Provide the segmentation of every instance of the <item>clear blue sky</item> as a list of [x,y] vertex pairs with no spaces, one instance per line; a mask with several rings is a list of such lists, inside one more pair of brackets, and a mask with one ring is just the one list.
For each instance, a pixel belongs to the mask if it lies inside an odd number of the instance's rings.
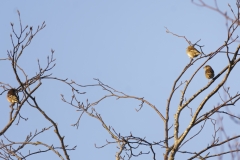
[[[62,1],[34,1],[27,0],[23,1],[2,1],[0,7],[0,58],[7,57],[7,50],[11,49],[10,35],[11,31],[10,21],[18,28],[18,19],[17,10],[20,11],[23,25],[33,26],[33,30],[45,20],[47,27],[36,35],[32,43],[26,50],[19,63],[27,72],[29,76],[34,76],[37,70],[37,59],[46,65],[46,58],[50,53],[51,48],[55,50],[56,66],[52,71],[55,77],[72,79],[81,84],[91,84],[96,83],[92,78],[98,78],[103,82],[118,90],[130,95],[144,97],[153,104],[165,115],[165,107],[173,82],[189,61],[186,51],[187,44],[185,40],[166,33],[165,26],[171,31],[180,35],[184,35],[194,43],[201,38],[200,45],[206,45],[203,49],[206,54],[216,50],[226,40],[227,32],[224,18],[217,13],[194,5],[190,0],[186,1],[133,0],[129,1],[92,0],[84,1],[80,0]],[[77,121],[79,114],[75,109],[62,102],[59,94],[64,94],[66,98],[71,99],[71,89],[59,82],[49,81],[43,81],[43,85],[35,94],[36,98],[43,110],[58,122],[62,135],[65,135],[65,143],[72,147],[77,144],[77,151],[69,151],[70,159],[99,160],[106,160],[115,159],[116,145],[109,145],[101,150],[94,147],[95,142],[98,146],[104,145],[106,139],[113,141],[98,121],[84,114],[78,130],[70,125]],[[163,122],[151,108],[145,105],[140,112],[134,111],[140,103],[134,100],[116,100],[112,98],[95,107],[108,125],[113,126],[117,132],[127,135],[131,132],[136,136],[142,137],[146,136],[148,140],[164,140]],[[22,121],[18,126],[13,126],[5,133],[10,138],[18,142],[24,141],[27,134],[51,125],[35,109],[25,104],[21,112],[22,117],[30,118],[26,122]],[[7,83],[14,87],[18,86],[13,74],[9,61],[1,61],[0,65],[1,81]],[[204,70],[200,70],[187,93],[188,98],[202,87],[208,83],[204,76]],[[102,97],[105,93],[99,88],[86,88],[87,94],[78,98],[85,102],[87,97],[91,103]],[[0,124],[1,129],[8,121],[9,105],[3,94],[0,98],[1,103]],[[52,129],[36,138],[35,141],[41,141],[50,144],[59,144]],[[209,62],[217,74],[227,62],[224,57],[219,57]],[[208,135],[204,144],[203,141],[187,145],[183,150],[192,149],[191,145],[201,149],[209,143],[212,135]],[[58,159],[56,155],[50,152],[37,156],[33,156],[28,159]],[[180,90],[175,95],[171,108],[171,121],[176,110],[180,95]],[[186,109],[185,117],[181,117],[182,126],[181,131],[187,126],[190,112]],[[214,96],[207,106],[211,108],[220,102],[219,97]],[[183,77],[182,81],[188,79],[193,71],[201,64],[197,62],[188,73]],[[239,74],[231,76],[227,84],[240,80]],[[163,148],[156,147],[157,159],[162,159]],[[227,2],[219,2],[220,9],[227,10]],[[201,137],[210,130],[214,132],[209,122]],[[140,160],[151,159],[151,154],[137,158]],[[204,98],[210,90],[206,90],[199,99]],[[234,94],[237,86],[231,85]],[[188,157],[178,154],[179,158],[183,159]],[[229,0],[229,4],[234,4],[235,0]],[[229,128],[229,136],[234,133]],[[234,44],[232,50],[234,51],[237,44]],[[38,150],[32,146],[28,148]],[[196,106],[191,108],[197,108],[197,101]]]

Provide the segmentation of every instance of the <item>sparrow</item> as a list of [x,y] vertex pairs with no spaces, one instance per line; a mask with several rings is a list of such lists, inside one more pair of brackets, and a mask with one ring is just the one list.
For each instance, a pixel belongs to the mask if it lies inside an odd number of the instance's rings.
[[204,67],[205,71],[205,75],[207,79],[212,79],[214,76],[214,70],[210,67],[212,66],[207,65]]
[[188,46],[186,50],[188,56],[191,58],[197,57],[200,53],[197,49],[192,46]]
[[7,99],[11,104],[14,103],[20,103],[19,100],[18,93],[17,95],[17,90],[12,88],[12,89],[9,90],[7,94]]

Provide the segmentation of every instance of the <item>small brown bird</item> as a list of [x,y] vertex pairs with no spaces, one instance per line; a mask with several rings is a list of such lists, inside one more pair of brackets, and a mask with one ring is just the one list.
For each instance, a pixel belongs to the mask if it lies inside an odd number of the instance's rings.
[[205,71],[205,75],[207,79],[212,79],[214,76],[214,70],[210,67],[212,66],[207,65],[204,67]]
[[192,46],[188,46],[186,50],[188,56],[191,58],[197,57],[200,53],[197,49]]
[[10,89],[7,94],[7,100],[11,103],[19,103],[19,98],[18,97],[17,90],[15,89]]

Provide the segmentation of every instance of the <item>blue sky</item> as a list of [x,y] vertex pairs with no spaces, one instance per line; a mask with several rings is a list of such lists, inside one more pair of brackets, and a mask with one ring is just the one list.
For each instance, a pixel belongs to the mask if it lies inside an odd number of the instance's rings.
[[[201,38],[200,45],[206,45],[203,49],[206,54],[216,50],[226,40],[227,32],[224,18],[217,13],[205,8],[196,6],[189,1],[159,1],[155,0],[147,1],[142,0],[120,1],[100,0],[78,1],[74,0],[68,1],[26,1],[3,1],[0,7],[0,42],[0,58],[7,57],[7,50],[11,49],[10,35],[11,31],[10,21],[18,30],[18,19],[17,10],[20,11],[23,25],[33,26],[33,30],[45,20],[47,27],[38,33],[31,44],[26,50],[19,63],[30,76],[34,76],[37,70],[37,58],[44,65],[51,49],[55,49],[56,66],[52,71],[53,75],[60,78],[67,78],[75,80],[78,84],[92,84],[96,83],[92,78],[98,78],[104,83],[127,94],[145,98],[153,104],[164,114],[166,103],[174,81],[189,61],[186,51],[187,44],[185,40],[166,33],[165,27],[177,34],[186,36],[193,44]],[[87,159],[91,160],[102,159],[113,159],[117,150],[115,145],[110,145],[102,149],[96,149],[93,144],[100,146],[106,143],[105,139],[112,140],[98,121],[84,114],[78,130],[70,125],[77,121],[79,114],[75,109],[62,102],[59,94],[64,94],[66,98],[71,99],[71,89],[59,82],[45,80],[35,95],[42,109],[58,122],[60,130],[65,137],[65,143],[71,146],[78,145],[77,150],[69,152],[71,159]],[[107,124],[114,127],[118,132],[127,135],[131,132],[137,136],[147,137],[147,139],[156,141],[164,139],[163,122],[151,108],[145,105],[140,112],[134,111],[140,103],[134,100],[118,100],[111,98],[96,106],[96,110],[101,114]],[[29,118],[27,122],[21,121],[20,125],[11,127],[6,134],[15,141],[24,141],[27,134],[51,125],[35,109],[25,104],[21,112],[22,116]],[[0,71],[5,77],[1,77],[0,81],[7,83],[14,87],[18,86],[11,69],[10,61],[0,61]],[[84,102],[88,99],[92,103],[107,94],[99,88],[91,88],[81,88],[88,94],[79,96],[80,100]],[[204,70],[200,70],[187,93],[188,98],[202,87],[206,85],[208,81],[204,76]],[[3,108],[0,116],[1,128],[8,122],[9,103],[5,100],[5,95],[1,95],[0,99]],[[36,140],[55,144],[59,144],[52,129],[36,138]],[[224,56],[220,56],[209,62],[217,74],[225,66],[227,62]],[[231,86],[233,93],[237,92],[237,85],[233,83],[240,80],[239,74],[232,75],[227,83]],[[180,96],[180,90],[175,95],[170,111],[171,121],[176,110]],[[40,156],[33,156],[29,159],[57,159],[56,154],[47,153]],[[188,124],[190,110],[185,110],[185,116],[180,118],[183,123],[182,131]],[[207,106],[212,109],[221,100],[215,95]],[[181,81],[185,81],[201,63],[196,63],[186,74]],[[217,84],[215,84],[195,101],[195,107]],[[157,159],[161,159],[164,150],[156,146]],[[227,2],[219,2],[219,9],[228,10]],[[211,139],[211,134],[205,142],[200,142],[196,148],[204,147]],[[202,137],[213,127],[208,123]],[[150,159],[153,155],[145,155],[137,159]],[[232,135],[235,131],[229,128],[229,135]],[[185,150],[189,150],[194,143],[187,146]],[[232,50],[235,51],[236,44],[232,44]],[[230,4],[234,5],[235,1],[229,0]],[[184,159],[186,155],[177,155]]]

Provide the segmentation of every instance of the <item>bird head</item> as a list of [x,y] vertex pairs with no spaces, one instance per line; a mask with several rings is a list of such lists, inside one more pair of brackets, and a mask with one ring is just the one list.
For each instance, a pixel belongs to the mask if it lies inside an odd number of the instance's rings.
[[11,94],[15,94],[16,93],[16,89],[13,88],[9,90],[8,93]]
[[188,52],[189,51],[194,49],[194,47],[190,45],[190,46],[187,47]]
[[204,68],[205,70],[209,68],[212,68],[208,65],[204,66]]

